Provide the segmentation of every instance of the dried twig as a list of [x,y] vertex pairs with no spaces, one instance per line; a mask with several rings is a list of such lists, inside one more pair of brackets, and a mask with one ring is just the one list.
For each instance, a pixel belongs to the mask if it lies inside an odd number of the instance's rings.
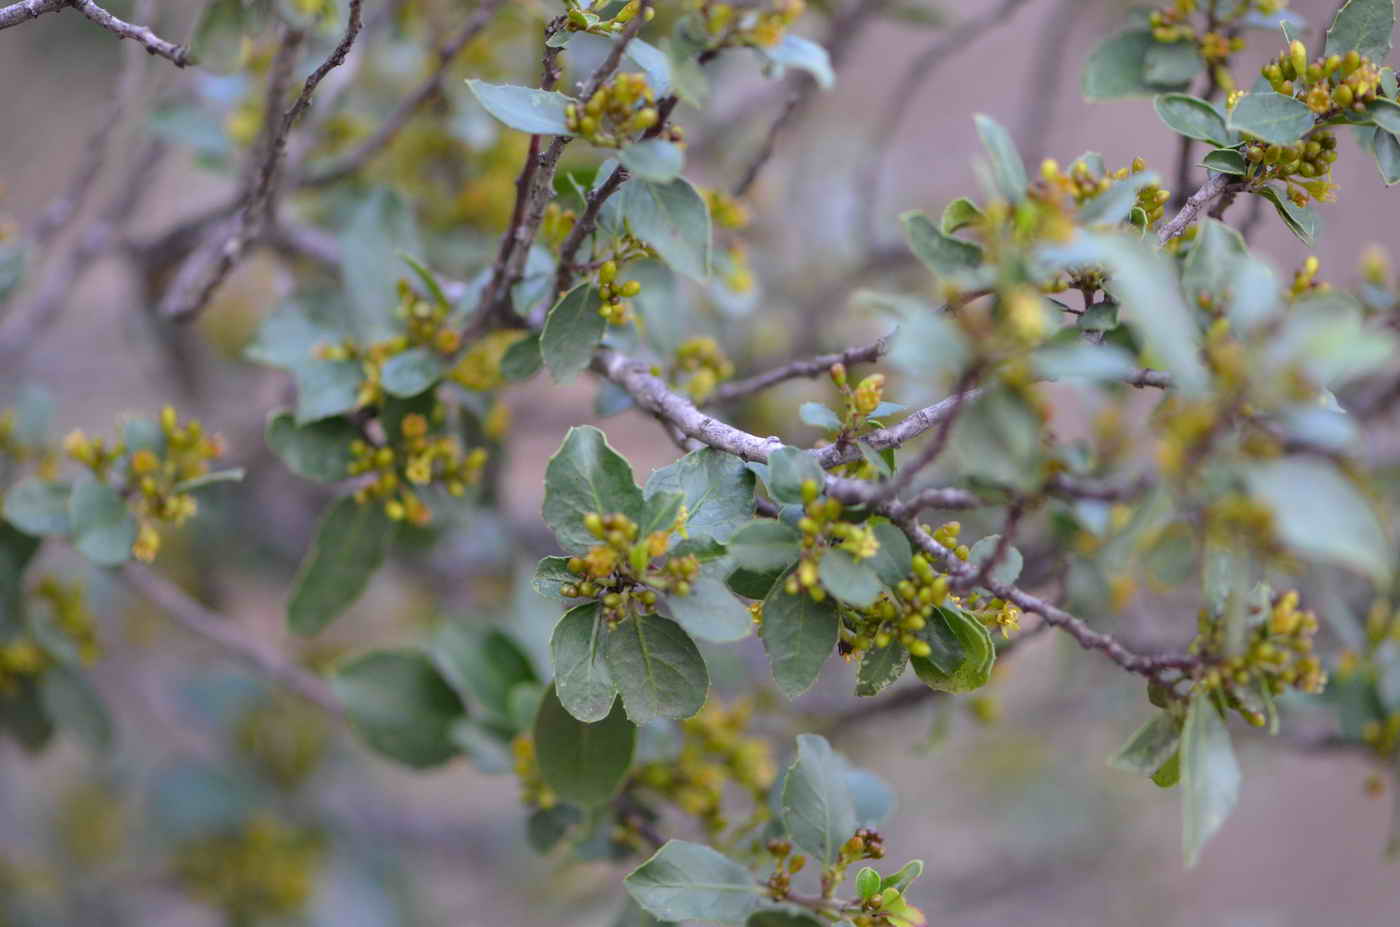
[[746,379],[728,382],[720,385],[707,400],[707,404],[721,404],[739,399],[789,380],[802,378],[811,379],[827,375],[833,365],[840,363],[848,367],[864,363],[873,363],[880,359],[888,350],[887,338],[882,338],[872,343],[843,351],[790,362],[781,366]]
[[1198,218],[1201,211],[1212,201],[1225,194],[1232,185],[1229,175],[1223,174],[1212,174],[1205,184],[1189,197],[1178,213],[1159,230],[1159,243],[1163,244],[1180,235]]
[[178,67],[183,68],[195,62],[189,51],[183,46],[163,39],[148,27],[133,24],[116,17],[93,0],[72,0],[72,5],[90,20],[123,39],[130,39],[140,44],[150,54],[166,58]]

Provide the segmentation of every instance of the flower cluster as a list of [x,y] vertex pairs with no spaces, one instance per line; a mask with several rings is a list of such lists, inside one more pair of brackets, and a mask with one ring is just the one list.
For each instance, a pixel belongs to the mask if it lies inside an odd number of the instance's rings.
[[623,325],[632,321],[633,315],[630,304],[624,301],[638,295],[643,288],[638,280],[621,281],[617,279],[619,268],[617,261],[609,259],[601,265],[598,272],[599,294],[602,304],[598,311],[611,325]]
[[461,347],[461,333],[447,321],[450,308],[443,299],[426,300],[421,297],[402,279],[399,283],[399,302],[393,312],[406,328],[403,333],[364,348],[350,339],[337,344],[318,345],[314,352],[318,358],[337,361],[358,360],[365,378],[356,397],[356,407],[363,408],[381,405],[386,400],[382,384],[382,368],[390,359],[413,348],[424,348],[448,359]]
[[1306,205],[1310,198],[1319,202],[1329,202],[1335,199],[1336,184],[1331,182],[1332,165],[1337,159],[1337,139],[1329,129],[1319,129],[1310,134],[1308,139],[1292,145],[1283,146],[1255,141],[1247,144],[1242,151],[1250,165],[1247,179],[1257,186],[1272,180],[1282,180],[1287,186],[1289,198],[1297,205]]
[[711,836],[717,836],[730,826],[724,805],[725,789],[731,784],[748,796],[752,805],[752,812],[740,831],[751,829],[767,820],[769,813],[766,797],[776,778],[776,767],[770,744],[761,737],[749,736],[746,732],[753,715],[753,705],[743,699],[728,707],[712,699],[699,714],[680,723],[682,747],[676,760],[645,763],[635,774],[636,785],[661,795],[687,814],[698,818]]
[[828,595],[819,578],[820,561],[829,550],[837,548],[844,550],[857,560],[865,560],[877,555],[880,545],[870,524],[856,524],[843,520],[844,506],[839,500],[819,497],[820,488],[813,479],[803,483],[804,513],[797,526],[802,535],[800,558],[796,567],[786,580],[784,590],[789,595],[797,595],[803,591],[815,601],[823,601]]
[[465,452],[458,438],[445,432],[447,410],[443,403],[435,401],[428,414],[415,412],[404,416],[399,429],[401,440],[395,444],[373,445],[362,439],[351,443],[352,460],[348,468],[351,475],[374,475],[372,479],[355,491],[355,500],[361,504],[382,500],[386,516],[395,521],[405,520],[416,525],[425,525],[432,520],[432,511],[419,495],[424,488],[440,485],[452,496],[462,497],[468,487],[478,483],[489,456],[484,447]]
[[[1130,166],[1113,171],[1096,168],[1083,158],[1076,159],[1066,171],[1054,158],[1042,161],[1039,182],[1031,188],[1031,195],[1041,199],[1072,203],[1077,207],[1107,192],[1115,183],[1147,171],[1146,164],[1141,157],[1134,159]],[[1153,225],[1163,217],[1165,207],[1171,196],[1171,192],[1154,183],[1143,185],[1140,189],[1134,206],[1145,214],[1147,227]]]
[[567,14],[564,28],[571,32],[588,32],[592,34],[606,36],[621,32],[639,13],[643,12],[644,20],[649,22],[654,18],[655,10],[650,5],[642,12],[641,0],[630,0],[609,19],[602,18],[594,8],[601,9],[612,5],[601,0],[566,0]]
[[1319,117],[1326,118],[1349,109],[1362,113],[1366,111],[1366,104],[1375,99],[1380,90],[1380,69],[1374,62],[1353,50],[1344,55],[1335,54],[1309,62],[1306,48],[1301,41],[1294,40],[1277,58],[1262,69],[1262,75],[1276,92],[1301,99]]
[[194,896],[229,914],[232,922],[244,923],[294,915],[303,909],[310,898],[325,855],[321,838],[313,832],[285,824],[271,814],[260,814],[250,818],[235,832],[197,839],[179,848],[173,862],[176,879]]
[[582,106],[570,103],[565,109],[565,118],[568,129],[595,146],[605,148],[619,148],[657,124],[660,118],[654,95],[644,73],[621,73],[612,78],[596,91]]
[[1245,48],[1245,41],[1237,32],[1237,23],[1248,15],[1271,16],[1278,13],[1287,6],[1287,0],[1246,0],[1226,6],[1210,3],[1210,20],[1204,29],[1197,28],[1191,18],[1199,12],[1200,4],[1195,0],[1174,0],[1170,6],[1153,10],[1148,15],[1148,24],[1156,41],[1165,44],[1188,42],[1194,44],[1201,57],[1211,68],[1216,84],[1228,91],[1234,89],[1235,83],[1227,66],[1229,57]]
[[108,444],[99,438],[90,438],[80,430],[73,431],[64,440],[63,449],[70,458],[88,468],[99,481],[113,480],[120,484],[138,521],[138,535],[132,547],[132,555],[145,562],[153,561],[160,548],[159,522],[180,526],[197,513],[197,503],[190,491],[194,482],[209,473],[209,463],[224,452],[223,441],[219,436],[206,434],[200,422],[194,419],[181,423],[175,410],[168,405],[162,409],[159,420],[159,436],[142,442],[143,446],[132,449],[121,439]]
[[672,534],[683,537],[688,516],[682,504],[672,525],[642,537],[635,521],[620,512],[606,515],[587,513],[582,523],[599,542],[584,555],[568,558],[567,569],[582,581],[565,585],[561,591],[565,597],[597,599],[602,603],[604,616],[611,628],[637,611],[648,613],[657,602],[659,591],[681,596],[689,595],[700,565],[697,557],[687,554],[666,556]]
[[746,45],[770,48],[778,44],[786,32],[806,10],[806,0],[768,0],[762,3],[740,4],[707,0],[688,0],[688,7],[695,11],[713,48]]
[[1319,621],[1312,612],[1299,610],[1299,594],[1290,590],[1270,602],[1248,606],[1245,615],[1250,625],[1239,653],[1227,657],[1226,621],[1203,611],[1199,620],[1198,635],[1189,652],[1199,655],[1209,667],[1196,683],[1207,692],[1219,693],[1226,704],[1255,726],[1266,724],[1265,709],[1269,701],[1292,687],[1307,693],[1320,693],[1326,685],[1327,675],[1313,649]]
[[696,403],[702,403],[710,397],[719,383],[731,377],[734,372],[733,366],[715,339],[707,336],[695,336],[687,339],[678,346],[673,367],[672,381],[683,384],[686,391]]

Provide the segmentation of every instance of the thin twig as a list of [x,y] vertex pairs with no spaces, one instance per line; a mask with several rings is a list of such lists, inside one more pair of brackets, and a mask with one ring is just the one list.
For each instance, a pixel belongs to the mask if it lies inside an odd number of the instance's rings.
[[150,54],[166,58],[181,69],[195,62],[189,51],[183,46],[163,39],[148,27],[132,24],[113,15],[93,0],[72,0],[73,5],[90,20],[123,39],[130,39],[140,44]]
[[483,0],[457,33],[437,50],[437,63],[428,76],[401,101],[377,129],[343,156],[319,170],[307,174],[297,185],[306,187],[318,187],[333,183],[357,171],[386,148],[422,106],[439,94],[446,79],[448,69],[457,57],[489,24],[505,0]]
[[1020,149],[1030,163],[1037,164],[1047,152],[1047,138],[1055,121],[1057,106],[1061,99],[1060,88],[1062,75],[1066,65],[1076,60],[1074,56],[1065,54],[1065,50],[1082,14],[1090,7],[1081,0],[1060,0],[1046,16],[1044,32],[1037,39],[1035,55],[1026,84],[1028,91],[1024,99],[1016,135]]
[[1183,233],[1199,216],[1202,209],[1215,199],[1225,194],[1232,184],[1229,175],[1215,173],[1199,189],[1188,198],[1178,213],[1159,230],[1159,244],[1164,244]]
[[739,399],[789,380],[802,378],[811,379],[827,375],[832,367],[838,363],[850,367],[858,364],[873,363],[879,360],[888,350],[887,338],[882,338],[869,344],[843,351],[790,362],[781,366],[745,379],[721,384],[709,397],[706,404],[721,404]]
[[178,587],[144,565],[129,563],[123,567],[119,575],[133,590],[159,607],[180,624],[197,635],[217,645],[232,657],[246,664],[268,678],[337,717],[342,716],[344,711],[342,704],[328,684],[319,677],[284,659],[280,653],[242,635],[233,620],[207,608],[189,596]]
[[946,448],[959,412],[972,392],[977,373],[975,369],[965,373],[955,388],[951,398],[952,404],[947,413],[942,419],[932,441],[926,445],[915,459],[901,468],[894,478],[883,484],[874,497],[874,501],[884,501],[894,498],[908,488],[922,471],[936,460]]
[[628,170],[619,164],[599,186],[588,195],[584,211],[561,243],[551,306],[572,284],[575,272],[575,257],[584,240],[591,234],[595,228],[603,205],[630,177]]

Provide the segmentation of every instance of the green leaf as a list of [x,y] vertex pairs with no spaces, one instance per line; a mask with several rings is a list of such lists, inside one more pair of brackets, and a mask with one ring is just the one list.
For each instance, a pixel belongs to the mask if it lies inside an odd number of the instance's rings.
[[792,527],[777,520],[760,519],[752,521],[735,532],[728,541],[727,548],[733,562],[750,571],[761,573],[784,570],[795,562],[799,557],[801,535]]
[[330,682],[354,729],[372,749],[411,768],[424,769],[442,765],[460,752],[450,736],[453,725],[465,716],[466,709],[456,692],[440,675],[427,655],[411,649],[373,651],[338,665]]
[[1387,186],[1391,186],[1400,183],[1400,138],[1388,132],[1376,131],[1373,149],[1380,175]]
[[567,129],[566,108],[575,101],[562,93],[540,90],[522,86],[489,83],[478,79],[468,79],[466,83],[476,98],[489,113],[508,127],[531,134],[567,136],[573,134]]
[[892,588],[911,574],[913,552],[909,540],[899,528],[884,518],[876,518],[869,522],[879,544],[879,548],[875,555],[866,561],[874,568],[882,583]]
[[1199,692],[1190,701],[1181,740],[1180,766],[1183,808],[1183,848],[1186,868],[1194,867],[1204,846],[1218,831],[1234,807],[1238,798],[1242,777],[1232,747],[1230,735],[1210,696]]
[[785,905],[756,911],[751,914],[745,923],[746,927],[826,927],[827,922],[819,918],[815,914],[796,906]]
[[1152,353],[1158,357],[1172,374],[1176,386],[1189,395],[1199,395],[1210,381],[1199,355],[1200,332],[1193,312],[1182,299],[1175,271],[1166,258],[1133,236],[1103,232],[1082,233],[1060,256],[1070,260],[1079,259],[1103,264],[1111,276],[1108,287],[1119,306],[1119,316],[1139,333]]
[[964,411],[955,425],[952,442],[964,470],[982,482],[1029,492],[1038,488],[1043,478],[1042,469],[1041,424],[1038,414],[1023,398],[1004,389],[996,389],[983,394]]
[[968,198],[961,197],[952,201],[945,208],[940,221],[939,230],[944,236],[951,236],[960,229],[982,220],[983,214],[976,204]]
[[829,597],[820,602],[813,601],[803,590],[796,595],[787,595],[781,581],[775,583],[764,601],[761,634],[776,684],[785,697],[793,699],[807,691],[816,680],[836,644],[838,633],[838,617],[836,605]]
[[670,592],[666,598],[667,607],[672,617],[690,634],[705,641],[720,643],[733,642],[747,637],[753,632],[753,618],[747,607],[736,599],[722,580],[717,575],[708,575],[703,568],[702,573],[690,582],[690,594],[683,596]]
[[618,153],[618,160],[638,179],[655,183],[668,183],[679,176],[684,167],[684,151],[673,142],[657,138],[644,140],[626,146]]
[[396,193],[382,188],[373,191],[357,205],[340,237],[342,256],[340,266],[352,330],[363,345],[384,340],[397,333],[398,323],[393,310],[399,303],[398,282],[402,276],[402,266],[397,254],[401,252],[421,253],[414,216],[409,206]]
[[797,757],[784,778],[781,799],[781,820],[794,843],[824,865],[835,863],[844,842],[855,832],[857,825],[855,809],[846,782],[847,763],[833,751],[824,737],[800,733],[797,737]]
[[581,722],[566,711],[551,686],[546,689],[534,726],[535,749],[541,776],[562,800],[586,808],[604,804],[616,794],[626,776],[635,748],[637,728],[627,720],[620,702],[614,704],[606,718],[594,723]]
[[646,494],[643,518],[639,524],[639,537],[645,537],[656,532],[670,532],[674,528],[685,499],[684,493],[677,491],[661,491]]
[[555,627],[550,645],[558,698],[567,711],[581,721],[595,722],[607,717],[617,691],[603,653],[609,632],[600,615],[601,608],[595,601],[567,611]]
[[1204,63],[1194,40],[1187,40],[1169,43],[1155,42],[1146,52],[1143,62],[1143,80],[1155,86],[1171,86],[1187,84],[1202,70]]
[[253,339],[244,351],[244,356],[254,363],[283,369],[292,370],[313,359],[315,350],[319,345],[330,345],[344,337],[340,331],[311,317],[308,307],[294,301],[282,304],[262,320]]
[[829,550],[822,556],[819,566],[820,581],[829,593],[844,602],[857,608],[870,608],[884,590],[874,566],[858,560],[848,551],[837,548]]
[[250,13],[246,13],[243,0],[212,0],[202,11],[191,42],[191,50],[200,67],[216,72],[227,72],[235,70],[241,62],[244,37],[252,25]]
[[1154,106],[1160,118],[1172,130],[1188,138],[1209,142],[1222,147],[1229,147],[1234,141],[1224,119],[1214,105],[1204,100],[1185,94],[1165,94],[1155,97]]
[[758,905],[763,892],[746,867],[703,845],[671,840],[625,878],[624,883],[629,895],[644,909],[655,917],[669,921],[697,920],[737,923],[743,921]]
[[1159,174],[1144,171],[1113,182],[1108,189],[1086,201],[1080,209],[1078,217],[1080,223],[1087,226],[1119,223],[1127,220],[1130,212],[1135,206],[1141,188],[1160,182]]
[[1396,16],[1394,0],[1349,0],[1337,13],[1327,32],[1324,56],[1343,55],[1353,50],[1379,64],[1389,56]]
[[[938,607],[919,636],[934,648],[933,654],[926,658],[911,656],[911,663],[917,676],[931,688],[956,694],[976,690],[987,683],[995,661],[996,651],[988,630],[980,621],[955,607]],[[957,661],[957,668],[949,672],[947,667],[949,658]],[[955,641],[960,653],[949,649],[950,641]]]
[[857,696],[867,697],[876,695],[895,682],[903,675],[909,660],[909,654],[902,644],[894,641],[883,648],[873,648],[865,651],[858,666],[855,692]]
[[1245,176],[1248,171],[1248,161],[1238,151],[1228,148],[1219,148],[1205,154],[1200,165],[1218,173],[1227,174],[1234,176]]
[[546,468],[543,516],[563,549],[569,553],[584,554],[596,544],[598,539],[584,526],[584,516],[592,512],[602,516],[620,512],[640,524],[644,519],[645,505],[642,492],[634,483],[630,464],[609,446],[603,433],[590,426],[571,428],[560,448],[550,460]]
[[73,733],[88,749],[97,754],[105,753],[111,747],[114,737],[112,721],[100,696],[85,677],[68,667],[54,664],[45,670],[39,684],[39,699],[45,714],[61,730]]
[[954,278],[972,271],[981,266],[983,259],[982,249],[978,245],[952,237],[940,231],[923,212],[913,211],[902,214],[899,218],[904,230],[907,242],[913,254],[938,276]]
[[544,557],[537,566],[532,582],[533,589],[543,597],[565,601],[573,601],[563,595],[561,591],[563,586],[577,583],[581,578],[569,570],[567,565],[570,557]]
[[768,462],[769,472],[768,487],[776,501],[792,504],[804,504],[803,485],[809,481],[814,482],[820,490],[825,484],[825,473],[815,456],[801,449],[784,445],[770,454]]
[[70,532],[68,509],[70,489],[66,484],[48,482],[32,476],[20,481],[5,493],[3,511],[5,519],[16,529],[33,536],[66,535]]
[[386,556],[394,530],[394,524],[384,513],[382,506],[374,502],[358,503],[349,495],[331,502],[318,527],[317,534],[302,562],[295,580],[287,614],[289,628],[297,635],[311,636],[321,632],[358,598]]
[[992,118],[982,114],[975,114],[974,120],[979,137],[991,161],[992,175],[997,191],[1004,197],[1013,202],[1019,202],[1025,198],[1028,180],[1023,160],[1008,130]]
[[130,512],[124,499],[114,489],[85,474],[75,485],[68,502],[68,518],[77,550],[98,566],[116,566],[130,559],[132,546],[137,536],[137,522]]
[[442,356],[425,347],[415,347],[395,355],[384,362],[381,371],[381,383],[386,392],[393,396],[406,399],[420,395],[436,384],[446,372],[447,366]]
[[806,38],[787,31],[777,44],[770,48],[761,49],[761,53],[771,62],[783,68],[794,68],[809,73],[821,89],[828,90],[834,85],[835,76],[829,54],[824,47]]
[[1383,97],[1378,97],[1368,105],[1368,113],[1378,126],[1383,130],[1392,134],[1400,133],[1400,104]]
[[179,493],[195,492],[213,485],[242,482],[247,474],[245,468],[239,467],[212,471],[180,481],[174,485],[173,491]]
[[1181,740],[1181,725],[1165,712],[1160,712],[1136,731],[1107,763],[1112,768],[1148,777],[1153,776],[1177,750]]
[[1138,97],[1149,97],[1166,90],[1185,90],[1186,81],[1178,81],[1171,84],[1156,84],[1149,81],[1144,74],[1146,58],[1158,44],[1148,29],[1130,29],[1101,42],[1088,57],[1081,78],[1081,90],[1087,100],[1097,102]]
[[[1271,184],[1266,184],[1255,189],[1255,193],[1262,196],[1273,204],[1278,214],[1290,231],[1305,244],[1311,246],[1315,241],[1318,230],[1318,220],[1316,212],[1309,206],[1299,206],[1290,199],[1286,192]],[[1377,138],[1381,137],[1385,133],[1377,133]]]
[[1217,220],[1206,218],[1198,222],[1198,233],[1182,265],[1181,281],[1188,303],[1197,304],[1202,296],[1208,296],[1217,301],[1231,287],[1240,263],[1249,253],[1242,237],[1237,231]]
[[[991,569],[988,578],[991,582],[1009,585],[1015,583],[1023,568],[1023,555],[1013,546],[1008,546],[999,562]],[[981,539],[971,548],[967,563],[969,567],[980,571],[996,552],[997,547],[1001,539],[1001,535],[990,535]]]
[[803,402],[799,408],[799,417],[805,424],[828,431],[839,431],[843,426],[841,419],[828,407],[824,404],[819,402]]
[[1273,509],[1275,530],[1282,541],[1301,555],[1323,562],[1352,569],[1369,576],[1379,585],[1387,583],[1394,558],[1389,541],[1372,505],[1332,464],[1313,459],[1284,458],[1252,465],[1245,474],[1252,494]]
[[0,523],[0,640],[6,640],[21,627],[23,602],[23,575],[25,569],[40,547],[39,539],[21,531],[6,523]]
[[602,339],[608,323],[599,313],[602,304],[597,289],[590,284],[584,282],[571,290],[550,310],[540,337],[539,349],[542,360],[557,383],[568,383],[588,367],[595,349]]
[[547,853],[560,843],[568,832],[583,821],[582,811],[574,806],[565,804],[558,804],[548,808],[542,808],[531,813],[527,820],[527,841],[534,851],[541,854]]
[[693,717],[704,705],[709,687],[709,675],[703,658],[693,641],[677,623],[657,615],[647,615],[626,620],[607,633],[603,655],[609,671],[621,695],[628,718],[638,724],[658,718],[678,720]]
[[544,365],[540,344],[540,336],[533,333],[512,344],[503,355],[501,362],[501,373],[504,378],[512,382],[518,382],[530,379]]
[[344,414],[356,409],[359,390],[364,378],[360,364],[352,360],[338,361],[313,359],[304,361],[293,370],[297,394],[297,402],[295,418],[297,424],[305,424]]
[[859,898],[863,900],[868,899],[881,890],[882,879],[877,871],[866,865],[859,870],[854,881],[854,887]]
[[454,621],[447,621],[434,634],[429,651],[431,658],[441,674],[465,700],[468,693],[499,720],[508,721],[511,715],[510,701],[512,689],[521,684],[539,682],[529,658],[521,648],[509,635],[498,629],[471,628]]
[[1281,145],[1291,145],[1316,124],[1316,115],[1300,100],[1271,91],[1246,93],[1229,113],[1228,123],[1231,130],[1243,132],[1269,143]]
[[298,426],[291,412],[276,412],[269,418],[265,431],[265,440],[269,447],[293,473],[316,482],[334,482],[348,477],[348,467],[351,457],[350,444],[360,436],[355,426],[345,419],[336,418]]
[[667,183],[654,183],[639,179],[628,183],[620,193],[622,214],[634,235],[652,247],[663,261],[676,271],[702,283],[709,277],[711,261],[711,221],[707,203],[687,180],[678,177]]
[[751,518],[754,508],[755,476],[739,458],[707,447],[692,452],[670,465],[653,472],[646,482],[645,491],[647,497],[659,492],[680,492],[684,494],[688,516],[687,531],[691,537],[706,537],[725,542]]

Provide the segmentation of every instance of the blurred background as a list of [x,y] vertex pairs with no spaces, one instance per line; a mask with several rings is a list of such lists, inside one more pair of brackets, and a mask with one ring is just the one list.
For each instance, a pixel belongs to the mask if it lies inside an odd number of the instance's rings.
[[[268,686],[69,553],[52,549],[33,572],[80,583],[102,645],[92,675],[115,720],[116,748],[99,758],[65,737],[37,757],[0,740],[0,925],[606,925],[618,917],[625,864],[573,862],[529,850],[515,777],[462,759],[432,773],[408,773],[367,752],[334,720]],[[1017,649],[985,696],[971,701],[904,697],[844,720],[853,673],[835,661],[815,691],[787,707],[772,692],[759,643],[707,649],[719,699],[756,698],[780,761],[795,731],[825,731],[849,757],[892,783],[900,804],[885,833],[891,861],[920,856],[929,865],[912,893],[933,924],[1124,924],[1285,927],[1317,924],[1392,925],[1400,918],[1400,870],[1382,860],[1392,797],[1369,794],[1364,755],[1310,750],[1246,735],[1237,740],[1247,781],[1240,806],[1193,872],[1180,866],[1179,795],[1106,768],[1102,760],[1150,714],[1140,685],[1058,634],[1045,634]],[[122,233],[131,247],[84,260],[52,324],[0,362],[0,408],[38,387],[51,398],[54,439],[75,428],[106,435],[123,416],[154,413],[168,401],[226,438],[228,464],[247,467],[245,483],[212,490],[187,530],[167,537],[157,567],[252,636],[315,668],[358,648],[422,642],[441,621],[509,627],[547,672],[546,640],[559,611],[527,585],[537,557],[556,552],[538,517],[544,464],[571,424],[598,423],[642,478],[677,455],[655,424],[632,410],[602,418],[596,384],[583,380],[564,390],[541,380],[499,392],[513,423],[498,452],[487,497],[423,550],[400,549],[353,610],[328,633],[306,642],[284,631],[284,596],[331,490],[298,481],[262,445],[264,417],[291,398],[287,376],[241,359],[258,322],[289,294],[304,267],[267,251],[243,264],[196,323],[179,329],[154,320],[161,266],[148,250],[171,225],[223,201],[235,175],[248,78],[182,72],[154,60],[143,69],[145,102],[118,131],[92,202],[109,202],[152,133],[173,139]],[[851,304],[862,286],[933,296],[931,278],[903,259],[896,215],[976,191],[974,113],[988,113],[1012,129],[1029,164],[1097,149],[1112,168],[1140,157],[1172,179],[1177,145],[1146,101],[1088,105],[1079,94],[1079,66],[1096,43],[1123,23],[1127,5],[1109,0],[1026,0],[996,27],[954,44],[916,87],[904,81],[908,64],[959,25],[1004,5],[986,0],[905,0],[903,17],[872,20],[841,34],[836,87],[803,103],[778,135],[777,152],[745,199],[753,222],[720,238],[737,249],[726,286],[676,293],[745,374],[803,354],[855,345],[883,332],[878,319]],[[0,33],[0,217],[25,230],[66,187],[111,100],[124,49],[71,10]],[[524,147],[493,129],[456,81],[368,172],[404,195],[431,236],[432,266],[463,280],[486,265]],[[704,114],[682,109],[693,181],[730,188],[782,109],[789,84],[765,79],[749,56],[733,53],[714,65],[715,104]],[[1397,212],[1370,159],[1344,143],[1317,253],[1326,278],[1349,284],[1366,245],[1396,240]],[[366,3],[407,9],[401,24],[380,25],[359,68],[386,101],[424,69],[429,38],[457,26],[471,2]],[[539,68],[538,27],[552,3],[508,2],[505,25],[468,49],[452,73],[528,82]],[[747,429],[810,445],[819,434],[795,420],[797,403],[826,395],[821,384],[794,383],[731,411]],[[1195,624],[1142,603],[1119,619],[1138,641],[1180,648]],[[1311,252],[1266,214],[1250,242],[1289,273]],[[276,916],[240,920],[217,905],[236,877],[262,887]],[[289,212],[322,221],[364,190],[353,185],[287,203]],[[161,32],[187,36],[199,3],[158,2]],[[1236,75],[1247,82],[1280,42],[1256,31]],[[190,836],[219,819],[240,822],[239,843],[217,846]],[[1335,0],[1291,0],[1313,30],[1331,16]],[[894,137],[872,137],[894,96],[908,104]],[[1287,719],[1290,736],[1326,730],[1300,710]],[[938,399],[891,387],[886,394],[914,407]],[[827,18],[816,8],[802,27],[824,40]],[[579,151],[567,165],[582,170],[599,159]],[[73,248],[90,217],[55,245]],[[349,107],[372,119],[374,95]]]

